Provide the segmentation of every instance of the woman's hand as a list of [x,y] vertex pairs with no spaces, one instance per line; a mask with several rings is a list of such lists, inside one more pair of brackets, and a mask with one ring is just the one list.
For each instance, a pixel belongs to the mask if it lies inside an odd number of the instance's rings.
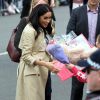
[[59,71],[59,69],[55,68],[53,62],[45,62],[47,63],[43,66],[46,66],[50,71],[54,73],[58,73]]
[[33,63],[40,66],[45,66],[47,68],[52,72],[54,73],[58,73],[59,71],[59,70],[55,68],[53,62],[49,62],[38,60]]
[[71,64],[66,64],[66,67],[70,70],[76,65],[69,63]]

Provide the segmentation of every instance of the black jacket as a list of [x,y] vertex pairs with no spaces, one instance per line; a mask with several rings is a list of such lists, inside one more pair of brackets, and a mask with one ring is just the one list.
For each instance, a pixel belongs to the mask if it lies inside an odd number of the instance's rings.
[[20,15],[21,18],[29,16],[29,14],[31,6],[31,1],[33,0],[23,0],[22,4],[23,8],[22,7],[21,17]]
[[[69,3],[70,15],[72,11],[72,5],[73,7],[72,3],[73,5],[73,0],[69,0]],[[84,5],[87,4],[88,0],[83,0],[83,3]]]

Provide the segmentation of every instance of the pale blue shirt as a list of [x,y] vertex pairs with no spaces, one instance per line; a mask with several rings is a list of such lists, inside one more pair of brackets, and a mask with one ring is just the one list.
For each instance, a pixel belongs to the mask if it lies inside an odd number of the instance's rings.
[[88,21],[89,35],[88,42],[89,40],[90,44],[95,45],[95,41],[96,31],[97,20],[98,14],[98,9],[97,7],[96,11],[91,11],[87,5],[87,9]]

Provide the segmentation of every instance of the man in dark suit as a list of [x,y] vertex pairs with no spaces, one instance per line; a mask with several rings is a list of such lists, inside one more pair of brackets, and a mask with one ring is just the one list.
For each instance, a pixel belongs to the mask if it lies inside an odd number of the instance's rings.
[[[73,30],[78,36],[80,34],[83,33],[87,40],[93,45],[95,45],[95,41],[97,37],[98,34],[100,34],[100,9],[99,4],[100,0],[88,0],[88,1],[87,5],[82,6],[77,8],[72,11],[71,17],[68,23],[67,30],[67,34],[71,31]],[[69,100],[82,100],[83,92],[83,88],[84,84],[79,82],[74,76],[72,79],[72,86],[71,95],[71,99]]]
[[[69,0],[69,6],[70,14],[71,14],[73,6],[73,2],[74,0]],[[87,1],[89,0],[81,0],[83,1],[83,5],[87,4]],[[76,0],[77,1],[79,0]]]

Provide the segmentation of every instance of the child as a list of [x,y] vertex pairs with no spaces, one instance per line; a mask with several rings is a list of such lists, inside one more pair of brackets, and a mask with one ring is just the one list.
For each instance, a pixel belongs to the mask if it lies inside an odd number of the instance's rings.
[[88,89],[87,93],[86,100],[100,100],[100,49],[99,49],[92,54],[91,55],[87,60],[86,64],[87,63],[88,64],[87,69],[87,91]]
[[[94,53],[93,52],[87,60],[84,60],[84,65],[86,65],[87,69],[87,95],[85,100],[100,100],[100,49],[96,50]],[[70,67],[75,66],[72,64],[67,65]]]

